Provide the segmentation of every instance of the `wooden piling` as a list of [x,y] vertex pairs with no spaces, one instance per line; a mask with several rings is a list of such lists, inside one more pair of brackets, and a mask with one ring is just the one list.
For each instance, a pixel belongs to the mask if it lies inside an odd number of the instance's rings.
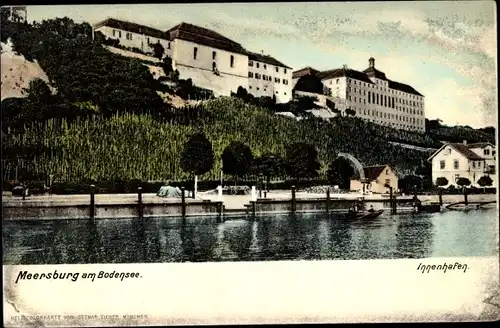
[[296,209],[296,187],[294,186],[291,187],[292,195],[291,203],[292,207],[292,213],[295,213]]
[[252,201],[252,216],[255,217],[256,213],[256,201]]
[[186,209],[185,192],[185,188],[183,187],[181,187],[181,199],[182,205],[181,203],[182,209],[182,217],[184,218],[186,213]]
[[26,198],[26,185],[24,184],[22,184],[22,199],[25,200]]
[[467,207],[468,204],[468,198],[467,189],[468,188],[464,187],[463,188],[464,202]]
[[327,215],[329,213],[330,205],[330,190],[331,189],[327,188],[326,195],[326,211]]
[[95,219],[95,185],[91,185],[90,188],[90,218],[93,222]]
[[439,206],[443,206],[443,189],[441,188],[439,188]]
[[395,205],[394,207],[393,191],[393,187],[389,187],[390,201],[390,209],[391,213],[394,213],[394,209]]
[[138,193],[138,214],[139,218],[143,219],[143,210],[142,193],[142,187],[138,187],[137,191]]
[[222,220],[223,214],[223,203],[222,201],[218,203],[218,207],[217,207],[219,219]]

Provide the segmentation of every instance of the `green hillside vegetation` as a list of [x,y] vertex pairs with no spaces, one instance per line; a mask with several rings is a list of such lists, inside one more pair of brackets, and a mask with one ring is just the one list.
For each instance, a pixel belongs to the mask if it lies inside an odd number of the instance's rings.
[[[438,140],[429,135],[424,135],[381,127],[354,117],[339,117],[329,122],[305,114],[305,105],[299,100],[293,100],[289,104],[277,105],[268,99],[242,99],[237,95],[207,101],[197,106],[175,109],[158,96],[157,91],[166,88],[161,82],[155,80],[141,61],[111,53],[102,44],[102,37],[92,38],[92,30],[89,24],[76,24],[67,18],[44,21],[31,25],[6,22],[2,19],[2,42],[12,38],[15,49],[29,60],[37,60],[49,78],[51,85],[57,89],[57,94],[52,95],[47,85],[41,80],[32,81],[27,91],[27,98],[13,98],[2,100],[2,121],[7,136],[3,143],[4,171],[13,172],[19,158],[23,158],[27,166],[21,171],[26,180],[43,179],[48,174],[54,174],[59,181],[128,181],[132,179],[182,181],[193,176],[181,169],[180,156],[186,142],[192,134],[203,132],[212,144],[215,158],[213,168],[199,179],[218,179],[222,152],[231,142],[240,142],[250,147],[253,157],[272,154],[283,158],[289,145],[302,142],[310,143],[316,147],[321,166],[319,176],[325,179],[329,164],[335,159],[338,152],[350,152],[366,165],[392,164],[401,175],[409,174],[422,167],[430,153],[405,148],[387,143],[391,140],[430,147],[438,147]],[[189,81],[179,81],[180,93],[187,97],[198,89]],[[291,111],[306,117],[301,121],[274,115],[275,111]]]
[[[334,124],[315,118],[300,121],[271,114],[262,108],[246,104],[241,100],[233,98],[220,98],[200,105],[205,115],[192,120],[189,124],[162,122],[146,114],[117,114],[111,117],[96,116],[75,121],[70,124],[56,122],[52,120],[28,124],[23,132],[10,133],[4,144],[4,154],[12,159],[22,152],[31,163],[27,171],[36,176],[54,174],[62,180],[78,181],[83,180],[127,180],[131,179],[158,180],[164,179],[179,180],[187,179],[189,175],[180,169],[180,154],[186,141],[191,134],[202,131],[212,143],[216,160],[213,169],[200,178],[218,179],[221,155],[225,147],[234,141],[248,145],[255,157],[268,153],[284,156],[288,144],[306,141],[316,146],[322,167],[321,172],[324,177],[329,163],[334,160],[338,152],[350,152],[367,165],[391,163],[402,172],[411,171],[425,160],[430,154],[388,144],[384,139],[368,134],[362,127],[365,123],[355,118],[340,118]],[[366,143],[359,140],[371,140]]]

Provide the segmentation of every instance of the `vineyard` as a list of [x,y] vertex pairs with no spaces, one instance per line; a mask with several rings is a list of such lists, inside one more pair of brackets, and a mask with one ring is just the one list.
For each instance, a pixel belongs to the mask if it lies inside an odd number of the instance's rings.
[[[246,104],[241,100],[233,98],[221,98],[206,102],[196,110],[206,112],[182,124],[154,118],[147,114],[116,114],[111,117],[96,116],[78,119],[69,122],[52,120],[31,123],[25,127],[24,132],[8,131],[8,136],[3,144],[4,162],[4,178],[12,177],[19,155],[25,159],[26,166],[23,170],[23,174],[34,179],[42,179],[49,174],[55,175],[57,181],[127,181],[132,179],[147,180],[165,180],[180,181],[192,177],[180,168],[180,152],[191,134],[202,131],[212,143],[215,159],[213,169],[200,178],[205,179],[218,179],[220,172],[220,160],[223,149],[233,141],[239,141],[249,146],[254,156],[271,153],[283,156],[287,145],[305,141],[315,145],[322,167],[320,176],[324,177],[329,163],[335,159],[337,152],[350,152],[366,165],[391,163],[403,172],[409,172],[420,165],[429,154],[391,145],[376,136],[369,135],[359,125],[364,123],[354,118],[342,118],[332,123],[313,118],[299,122],[289,118],[277,116],[262,108]],[[185,109],[185,115],[189,117],[189,109]],[[367,144],[361,140],[371,140]]]

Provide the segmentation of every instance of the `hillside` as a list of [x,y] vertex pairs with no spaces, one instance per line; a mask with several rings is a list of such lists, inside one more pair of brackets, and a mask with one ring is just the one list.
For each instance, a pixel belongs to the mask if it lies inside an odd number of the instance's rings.
[[[26,58],[23,63],[38,63],[41,73],[30,80],[26,98],[2,98],[2,122],[8,134],[3,144],[5,172],[14,172],[19,158],[24,158],[26,165],[22,170],[25,176],[38,178],[55,173],[59,180],[74,181],[103,180],[183,180],[191,177],[180,168],[180,154],[185,142],[192,133],[203,132],[212,143],[215,154],[214,168],[201,178],[218,179],[222,150],[234,140],[249,145],[254,156],[271,153],[283,158],[287,146],[299,142],[308,142],[316,147],[321,167],[320,177],[324,178],[329,164],[335,159],[338,152],[349,152],[366,165],[391,164],[402,177],[424,167],[432,150],[423,148],[438,148],[443,137],[462,137],[452,127],[434,138],[431,130],[443,129],[443,125],[429,126],[431,132],[425,135],[379,126],[354,117],[340,117],[327,121],[308,114],[308,99],[295,99],[287,104],[274,104],[268,99],[251,97],[243,90],[232,96],[203,101],[186,100],[210,98],[210,93],[193,85],[190,80],[179,80],[172,71],[167,74],[166,65],[127,51],[106,46],[101,38],[91,38],[92,30],[88,24],[77,24],[65,18],[40,22],[34,26],[2,23],[2,41],[12,37],[14,50]],[[489,134],[491,130],[475,132],[467,129],[470,143]],[[289,112],[303,116],[301,121],[275,114],[279,112]],[[58,89],[57,94],[51,94],[47,80]],[[410,147],[401,144],[409,144],[420,148]]]
[[35,60],[35,62],[26,60],[23,56],[15,53],[12,48],[12,44],[10,42],[6,43],[1,42],[1,99],[13,97],[25,97],[24,89],[29,87],[29,82],[35,79],[41,79],[47,83],[49,82],[48,77]]

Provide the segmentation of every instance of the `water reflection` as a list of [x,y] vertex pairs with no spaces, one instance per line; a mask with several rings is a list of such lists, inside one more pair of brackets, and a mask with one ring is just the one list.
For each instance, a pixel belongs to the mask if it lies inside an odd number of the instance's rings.
[[209,218],[170,219],[148,219],[98,220],[94,223],[74,220],[34,222],[5,222],[3,226],[4,264],[112,263],[239,261],[342,259],[420,258],[442,256],[483,256],[496,254],[496,211],[476,211],[472,213],[452,212],[420,215],[402,214],[391,216],[385,214],[371,221],[350,222],[335,217],[321,214],[268,216],[255,218],[236,218],[221,223]]

